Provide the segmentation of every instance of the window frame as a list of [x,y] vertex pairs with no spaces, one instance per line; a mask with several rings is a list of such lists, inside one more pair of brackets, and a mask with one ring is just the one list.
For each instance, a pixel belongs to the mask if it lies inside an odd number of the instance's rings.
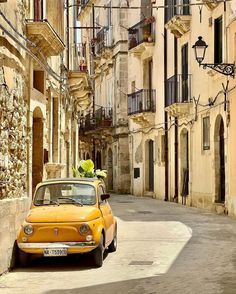
[[222,16],[217,17],[219,18],[214,19],[214,63],[218,64],[223,62],[223,20]]
[[202,148],[205,152],[205,150],[210,150],[210,117],[209,115],[202,117]]

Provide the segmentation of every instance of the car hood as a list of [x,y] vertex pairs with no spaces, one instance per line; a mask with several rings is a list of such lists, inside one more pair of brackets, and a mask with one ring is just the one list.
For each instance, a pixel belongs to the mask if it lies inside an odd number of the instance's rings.
[[26,221],[32,223],[42,223],[63,222],[77,222],[90,221],[94,219],[98,218],[102,215],[101,214],[100,210],[96,207],[91,206],[87,206],[65,205],[62,205],[58,206],[36,207],[32,209],[31,209],[27,217],[26,216]]

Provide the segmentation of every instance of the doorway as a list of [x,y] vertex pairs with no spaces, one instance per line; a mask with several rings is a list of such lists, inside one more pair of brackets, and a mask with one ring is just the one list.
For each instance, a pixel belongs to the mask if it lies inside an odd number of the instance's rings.
[[34,110],[33,115],[33,132],[32,153],[32,191],[34,192],[36,185],[42,181],[43,175],[43,117],[41,109],[38,107]]
[[153,140],[150,140],[146,141],[146,182],[146,190],[152,192],[154,191],[154,142]]
[[180,134],[180,164],[181,162],[180,167],[180,191],[182,198],[182,204],[186,205],[186,198],[189,194],[189,133],[187,129],[183,129]]
[[224,128],[224,123],[223,119],[221,115],[219,115],[216,120],[215,129],[215,202],[222,203],[226,202],[225,201],[225,149]]

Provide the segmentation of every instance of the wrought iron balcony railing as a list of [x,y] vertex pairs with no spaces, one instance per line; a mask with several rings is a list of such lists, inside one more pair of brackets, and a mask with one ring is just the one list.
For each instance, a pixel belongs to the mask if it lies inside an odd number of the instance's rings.
[[80,7],[80,9],[86,8],[85,7],[88,3],[90,0],[79,0],[78,3]]
[[112,126],[112,108],[110,107],[98,107],[95,111],[94,115],[92,111],[88,113],[85,117],[80,120],[80,126],[81,130],[85,132],[88,131],[110,127]]
[[103,27],[99,32],[98,30],[95,42],[96,46],[95,45],[96,51],[96,53],[100,53],[103,49],[107,48],[111,48],[113,44],[113,40],[112,29],[111,25],[110,27],[105,26],[107,27]]
[[186,75],[181,74],[177,74],[166,80],[165,86],[167,98],[166,105],[165,104],[166,107],[171,105],[175,103],[188,103],[192,101],[191,90],[192,92],[191,85],[191,76],[190,74]]
[[129,49],[129,50],[137,46],[142,43],[147,42],[154,42],[155,33],[154,32],[154,23],[152,22],[150,23],[148,22],[149,18],[148,18],[141,21],[135,25],[128,29]]
[[87,72],[87,67],[86,50],[86,44],[84,43],[76,43],[71,46],[71,51],[73,55],[73,63],[72,70],[75,70],[81,72]]
[[140,90],[131,94],[128,94],[128,115],[137,114],[135,113],[151,112],[155,112],[156,110],[156,90],[145,89],[141,89],[143,90]]
[[167,2],[168,8],[166,8],[165,20],[165,24],[166,23],[172,18],[175,16],[182,15],[190,15],[189,0],[168,0]]

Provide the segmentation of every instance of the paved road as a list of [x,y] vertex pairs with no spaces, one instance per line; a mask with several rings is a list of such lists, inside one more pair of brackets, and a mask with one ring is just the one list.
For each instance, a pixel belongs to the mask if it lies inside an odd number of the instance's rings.
[[36,259],[30,268],[24,269],[20,268],[0,277],[0,294],[24,294],[36,294],[40,293],[49,294],[85,294],[101,293],[124,294],[128,293],[137,294],[164,294],[169,293],[180,294],[215,294],[219,293],[226,294],[236,294],[236,221],[225,216],[219,216],[206,211],[182,206],[178,204],[165,202],[147,198],[136,198],[132,196],[113,195],[111,201],[113,210],[118,218],[119,229],[118,233],[119,239],[119,247],[116,253],[111,253],[107,255],[102,268],[92,268],[85,256],[61,258]]

